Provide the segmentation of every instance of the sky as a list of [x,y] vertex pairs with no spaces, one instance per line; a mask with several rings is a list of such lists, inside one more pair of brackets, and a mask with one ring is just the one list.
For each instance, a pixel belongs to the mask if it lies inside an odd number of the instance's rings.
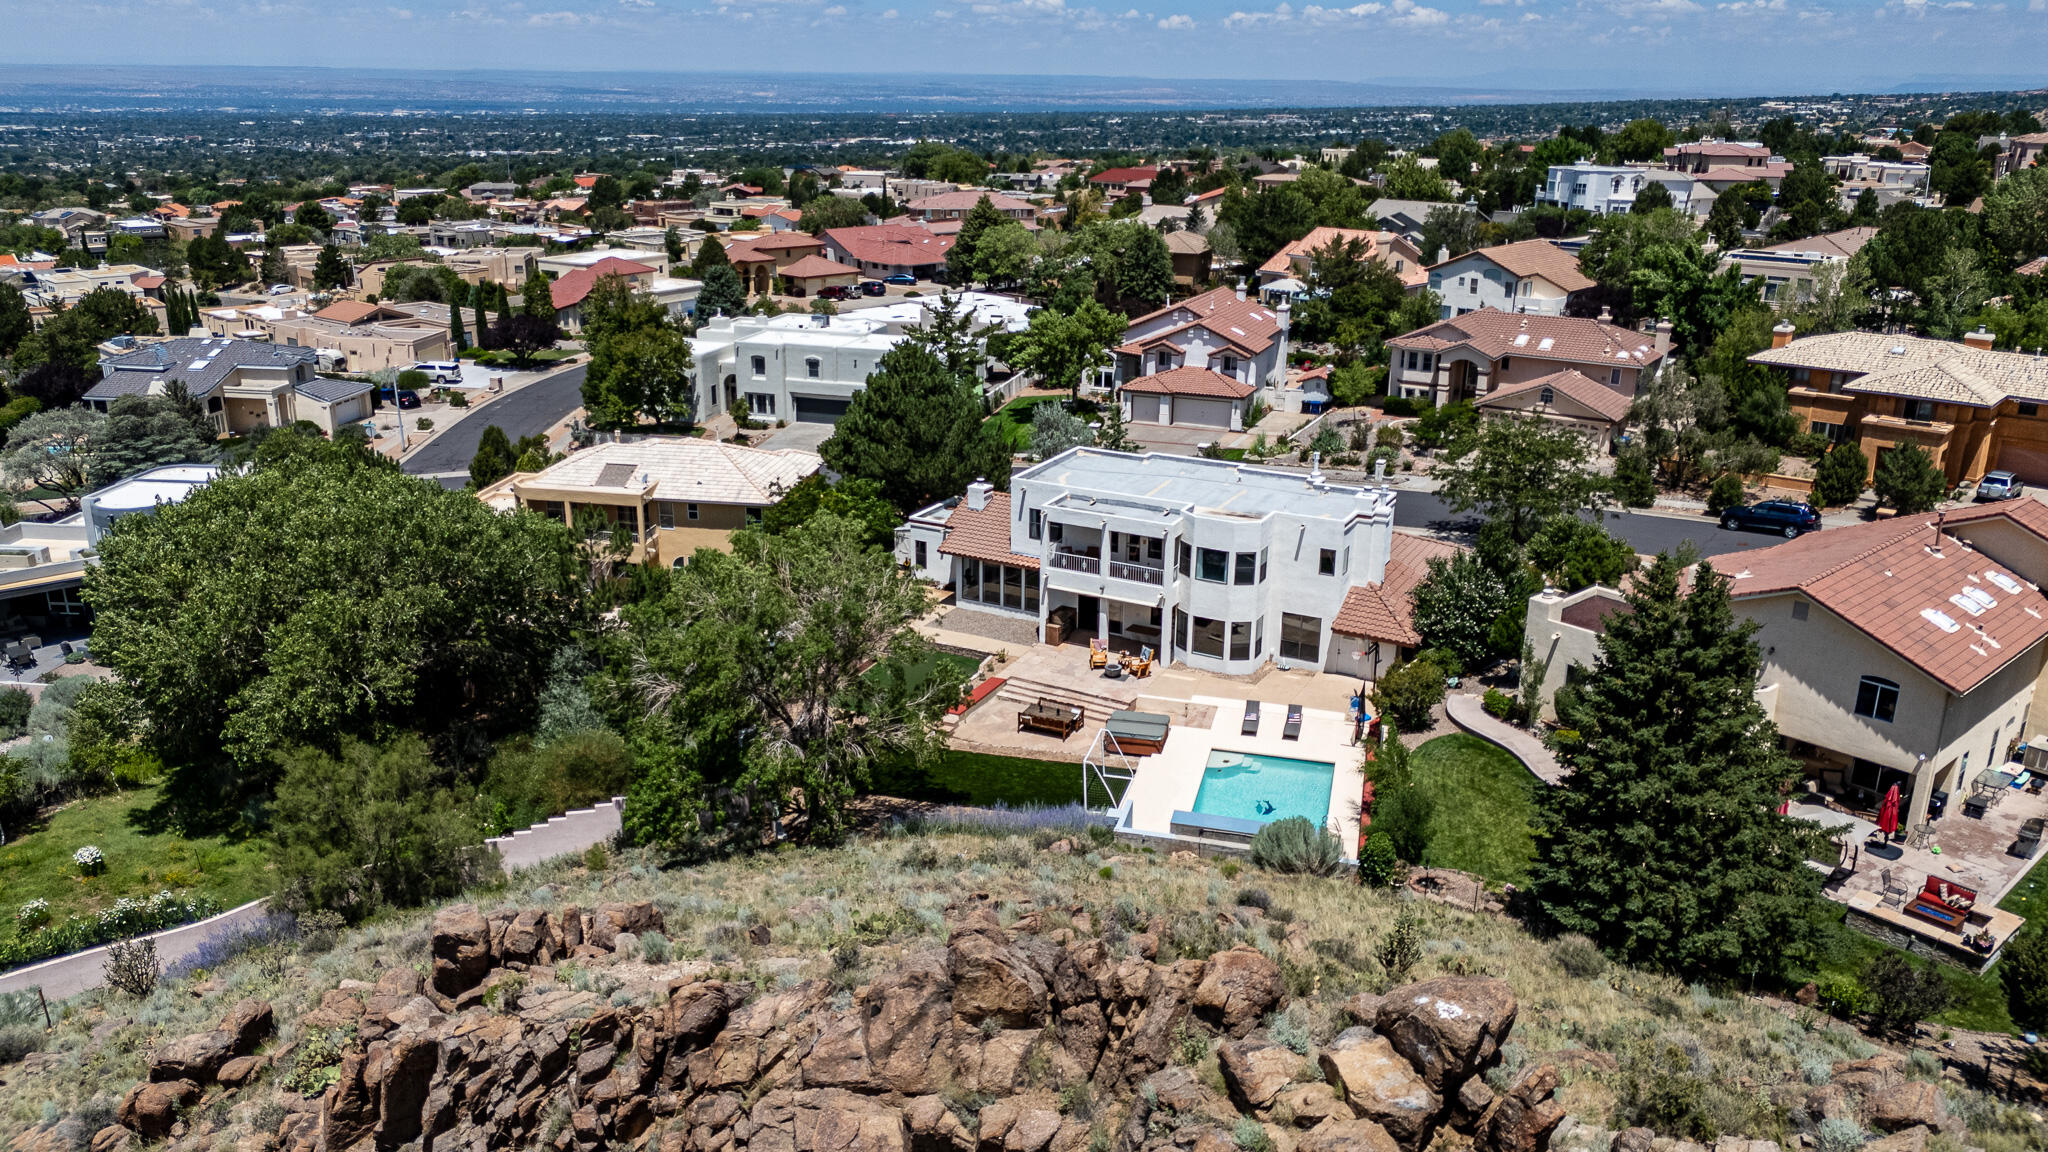
[[[2048,0],[1366,0],[1349,6],[1286,0],[1100,0],[349,0],[340,4],[313,0],[7,0],[10,60],[73,64],[318,65],[432,69],[511,68],[601,72],[606,70],[1000,74],[1313,79],[1527,89],[1626,89],[1679,96],[1789,94],[1922,88],[2048,86]],[[112,33],[80,39],[81,27]]]

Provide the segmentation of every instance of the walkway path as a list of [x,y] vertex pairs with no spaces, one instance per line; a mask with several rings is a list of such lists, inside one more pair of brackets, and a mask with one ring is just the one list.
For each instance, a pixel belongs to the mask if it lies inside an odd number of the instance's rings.
[[[99,946],[0,974],[0,993],[21,992],[40,986],[46,999],[55,1002],[103,985],[107,946]],[[207,919],[152,934],[159,964],[166,969],[195,954],[204,943],[216,935],[251,928],[269,914],[265,897]]]
[[1445,700],[1446,715],[1458,728],[1505,749],[1519,760],[1536,776],[1548,784],[1559,785],[1566,773],[1554,756],[1535,735],[1499,720],[1485,712],[1480,697],[1462,693],[1451,693]]

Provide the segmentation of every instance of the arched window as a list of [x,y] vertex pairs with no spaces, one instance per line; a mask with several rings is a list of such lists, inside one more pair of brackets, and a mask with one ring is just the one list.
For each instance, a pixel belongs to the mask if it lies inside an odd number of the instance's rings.
[[1540,390],[1539,397],[1539,402],[1543,405],[1548,406],[1554,404],[1554,390],[1550,387],[1546,386]]

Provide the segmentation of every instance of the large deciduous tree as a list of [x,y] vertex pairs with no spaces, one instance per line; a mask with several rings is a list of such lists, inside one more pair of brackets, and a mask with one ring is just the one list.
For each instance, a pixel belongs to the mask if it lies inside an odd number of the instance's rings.
[[1545,421],[1501,416],[1483,419],[1450,446],[1432,474],[1442,480],[1440,495],[1456,512],[1482,510],[1518,544],[1526,543],[1549,517],[1584,508],[1600,491],[1600,481],[1588,468],[1588,444],[1581,434]]
[[1666,554],[1637,576],[1626,596],[1630,611],[1609,614],[1596,661],[1560,705],[1560,724],[1578,733],[1559,753],[1569,774],[1563,787],[1544,789],[1538,801],[1538,850],[1530,884],[1535,909],[1557,929],[1585,934],[1620,959],[1682,973],[1775,974],[1810,959],[1820,878],[1805,862],[1823,844],[1815,827],[1776,812],[1800,771],[1778,748],[1776,729],[1753,696],[1761,659],[1749,624],[1736,620],[1725,580],[1703,565],[1682,590],[1682,562]]
[[1067,313],[1050,307],[1032,314],[1029,328],[1014,339],[1009,360],[1014,368],[1037,376],[1044,387],[1068,389],[1077,400],[1080,386],[1094,369],[1109,362],[1109,349],[1122,338],[1125,328],[1124,321],[1089,298]]
[[580,569],[565,527],[535,514],[501,515],[463,493],[407,476],[356,446],[279,428],[255,446],[249,470],[221,476],[177,504],[121,521],[100,543],[102,563],[87,573],[84,596],[97,613],[94,649],[138,701],[151,747],[170,767],[177,790],[191,799],[218,801],[265,780],[276,749],[408,729],[423,733],[452,755],[528,722],[550,658],[580,618]]
[[[641,738],[665,747],[651,761],[641,787],[684,821],[694,816],[708,785],[742,788],[754,797],[754,810],[795,822],[799,836],[817,843],[836,839],[846,828],[845,803],[868,783],[877,760],[927,761],[943,748],[937,718],[959,698],[961,679],[942,670],[914,684],[891,671],[921,662],[927,643],[909,627],[930,605],[924,588],[885,552],[866,545],[862,526],[824,513],[780,536],[748,530],[734,534],[731,553],[703,550],[678,572],[665,598],[625,609],[627,625],[617,675],[621,695],[646,716]],[[642,838],[673,842],[689,832],[680,822],[653,815],[635,825]]]

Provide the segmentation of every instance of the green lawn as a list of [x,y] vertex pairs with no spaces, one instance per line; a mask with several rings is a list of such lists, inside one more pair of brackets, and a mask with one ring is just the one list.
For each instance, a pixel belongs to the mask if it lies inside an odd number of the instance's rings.
[[[1909,954],[1908,959],[1916,965],[1938,969],[1947,980],[1955,1003],[1934,1018],[1936,1023],[1974,1030],[2011,1033],[2013,1028],[1995,967],[1985,974],[1973,974],[1953,965],[1939,963]],[[1820,929],[1818,960],[1812,975],[1859,980],[1870,961],[1885,951],[1898,951],[1845,925],[1844,921],[1847,909],[1827,901],[1815,913]]]
[[[1010,806],[1071,804],[1082,799],[1081,764],[951,750],[930,773],[898,768],[877,773],[874,791],[899,797],[988,806],[999,802]],[[1091,799],[1099,806],[1107,802],[1099,791]]]
[[[1067,397],[1063,394],[1021,396],[1011,401],[988,418],[1014,453],[1029,452],[1034,408],[1041,404],[1063,402]],[[1077,412],[1084,420],[1095,418],[1099,406],[1084,400]]]
[[2048,928],[2048,921],[2042,921],[2041,917],[2048,917],[2048,870],[2044,870],[2044,865],[2048,865],[2048,855],[2029,867],[2028,872],[1999,903],[1998,907],[2019,915],[2041,928]]
[[1417,785],[1435,801],[1429,827],[1428,864],[1473,872],[1496,884],[1526,882],[1534,848],[1532,826],[1534,789],[1540,783],[1508,752],[1474,736],[1458,733],[1432,739],[1413,750],[1412,766]]
[[[0,848],[0,940],[13,937],[15,909],[32,898],[48,899],[55,924],[74,914],[91,914],[110,907],[121,897],[145,898],[167,888],[210,897],[225,908],[239,905],[270,891],[270,848],[264,840],[215,837],[188,839],[161,828],[151,811],[158,798],[155,787],[72,802],[41,823],[24,829],[10,828],[7,844]],[[71,858],[74,852],[87,844],[101,848],[107,863],[102,876],[81,877]]]

